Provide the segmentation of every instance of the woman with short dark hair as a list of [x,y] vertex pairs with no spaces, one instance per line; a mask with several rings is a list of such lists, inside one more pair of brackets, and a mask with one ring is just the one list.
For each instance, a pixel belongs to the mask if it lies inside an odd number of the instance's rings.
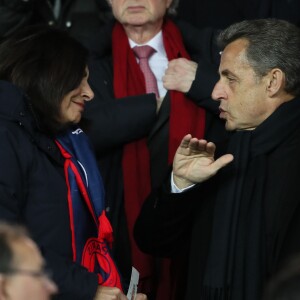
[[[7,40],[0,45],[0,137],[1,141],[0,154],[0,219],[18,222],[26,226],[39,246],[49,266],[53,271],[54,279],[59,289],[58,299],[109,299],[106,297],[117,297],[117,299],[127,299],[124,294],[120,276],[109,250],[112,239],[112,230],[105,213],[104,193],[100,174],[89,142],[85,134],[77,125],[81,119],[86,103],[92,99],[94,95],[88,83],[87,52],[83,46],[64,32],[46,27],[35,27],[25,29]],[[137,299],[146,299],[145,295],[138,294]]]

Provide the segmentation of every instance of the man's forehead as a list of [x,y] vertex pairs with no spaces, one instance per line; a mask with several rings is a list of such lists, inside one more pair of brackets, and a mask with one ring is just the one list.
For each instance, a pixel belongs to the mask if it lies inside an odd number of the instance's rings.
[[244,58],[242,57],[246,58],[245,56],[245,52],[249,44],[247,40],[243,39],[238,39],[228,44],[222,52],[221,50],[221,60],[224,56],[227,58],[232,58],[232,59],[237,57]]
[[244,68],[246,68],[250,67],[249,62],[246,55],[247,44],[243,41],[242,40],[238,40],[236,41],[231,43],[227,45],[223,51],[221,53],[221,58],[220,62],[219,71],[221,72],[226,69],[228,70],[232,70],[236,67],[241,66]]

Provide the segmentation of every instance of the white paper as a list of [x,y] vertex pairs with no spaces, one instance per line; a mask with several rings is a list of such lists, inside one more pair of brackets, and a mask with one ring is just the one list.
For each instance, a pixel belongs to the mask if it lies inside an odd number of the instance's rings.
[[133,266],[132,269],[131,278],[127,294],[127,298],[130,300],[135,300],[137,292],[137,290],[139,279],[139,273]]

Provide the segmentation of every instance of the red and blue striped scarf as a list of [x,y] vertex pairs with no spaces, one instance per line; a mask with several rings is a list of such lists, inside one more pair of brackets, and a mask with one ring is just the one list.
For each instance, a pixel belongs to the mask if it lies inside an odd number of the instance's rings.
[[81,129],[77,128],[57,137],[56,142],[65,160],[64,167],[66,182],[68,190],[68,201],[70,221],[70,226],[72,234],[72,239],[73,261],[87,268],[89,272],[97,273],[98,277],[99,285],[122,288],[119,274],[114,262],[109,252],[109,248],[113,240],[112,229],[109,221],[106,217],[105,213],[104,190],[101,176],[97,167],[97,163],[93,153],[92,148],[87,137]]

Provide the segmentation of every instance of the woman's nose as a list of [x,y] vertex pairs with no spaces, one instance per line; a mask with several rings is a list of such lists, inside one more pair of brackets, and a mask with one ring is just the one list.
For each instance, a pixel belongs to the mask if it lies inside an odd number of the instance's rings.
[[89,84],[87,83],[86,83],[83,89],[83,96],[85,97],[85,101],[89,101],[93,99],[94,97],[94,93]]

